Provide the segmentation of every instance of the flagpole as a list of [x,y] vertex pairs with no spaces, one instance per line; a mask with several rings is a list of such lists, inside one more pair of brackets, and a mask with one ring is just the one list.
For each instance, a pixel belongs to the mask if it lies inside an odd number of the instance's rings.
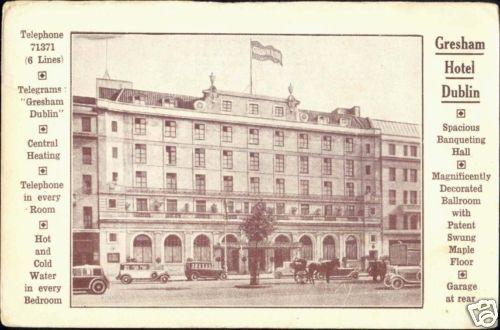
[[252,54],[252,41],[250,38],[250,94],[253,94],[253,88],[252,69],[252,61],[253,63]]

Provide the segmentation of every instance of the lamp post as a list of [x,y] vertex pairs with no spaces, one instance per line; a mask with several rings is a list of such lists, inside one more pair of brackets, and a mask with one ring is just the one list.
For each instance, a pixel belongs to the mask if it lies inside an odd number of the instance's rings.
[[223,217],[225,218],[224,221],[224,268],[226,272],[228,271],[227,266],[227,261],[228,257],[227,252],[227,234],[226,230],[228,217],[227,210],[227,205],[226,198],[223,199],[224,212],[225,216]]

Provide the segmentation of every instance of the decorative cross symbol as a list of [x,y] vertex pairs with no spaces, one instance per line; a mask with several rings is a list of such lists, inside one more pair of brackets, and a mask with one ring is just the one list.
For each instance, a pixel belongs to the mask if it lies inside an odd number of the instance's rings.
[[457,109],[457,115],[456,113],[457,118],[465,118],[466,114],[466,113],[465,109]]
[[466,167],[466,161],[462,160],[458,161],[457,162],[457,169],[465,169]]
[[46,71],[38,71],[38,80],[46,80],[47,76],[47,75]]
[[460,270],[462,271],[458,271],[458,278],[461,279],[467,279],[467,271],[465,270]]
[[40,221],[39,222],[39,229],[46,229],[48,228],[48,224],[47,220],[42,220]]
[[47,133],[48,127],[47,129],[47,125],[39,125],[39,133],[43,134]]
[[39,173],[39,175],[46,175],[47,173],[47,167],[39,167],[38,171]]

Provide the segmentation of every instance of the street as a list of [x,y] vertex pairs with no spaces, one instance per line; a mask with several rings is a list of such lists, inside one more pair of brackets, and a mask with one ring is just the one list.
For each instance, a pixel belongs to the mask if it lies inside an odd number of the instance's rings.
[[237,307],[241,306],[252,307],[291,307],[341,307],[345,306],[354,307],[368,307],[373,306],[388,307],[392,306],[403,307],[418,307],[421,303],[421,287],[408,287],[398,290],[388,289],[381,283],[376,283],[366,280],[335,280],[328,282],[317,280],[315,284],[296,284],[292,278],[280,279],[265,278],[260,280],[261,288],[236,288],[235,285],[244,285],[249,283],[249,279],[231,279],[223,281],[208,280],[190,281],[171,281],[165,284],[154,282],[134,282],[128,285],[113,280],[109,289],[102,295],[95,295],[83,293],[77,293],[72,296],[72,306],[77,307],[119,306],[140,307],[167,306],[192,307]]

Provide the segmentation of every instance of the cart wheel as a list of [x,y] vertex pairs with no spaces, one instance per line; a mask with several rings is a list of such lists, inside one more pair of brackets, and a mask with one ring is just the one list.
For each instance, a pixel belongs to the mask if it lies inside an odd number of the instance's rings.
[[130,284],[132,282],[132,278],[128,275],[123,275],[121,278],[121,282],[124,284]]
[[162,282],[163,283],[167,283],[169,279],[170,278],[166,275],[161,275],[159,279],[161,283]]
[[106,290],[107,287],[104,281],[97,279],[92,283],[91,288],[92,293],[97,294],[103,294]]
[[401,279],[397,278],[395,279],[393,279],[391,285],[393,289],[398,290],[404,287],[404,283]]

